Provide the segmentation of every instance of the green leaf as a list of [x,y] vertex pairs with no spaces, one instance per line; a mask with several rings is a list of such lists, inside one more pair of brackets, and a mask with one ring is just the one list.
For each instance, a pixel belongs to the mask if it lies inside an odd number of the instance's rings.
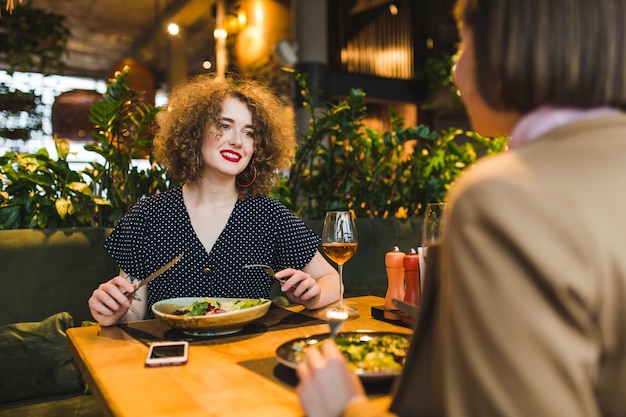
[[69,201],[65,199],[57,199],[55,202],[55,206],[57,214],[58,214],[61,219],[61,220],[65,220],[66,217],[68,213],[68,209],[70,205]]
[[88,184],[87,184],[83,182],[72,182],[66,185],[68,186],[66,187],[81,194],[88,196],[92,196],[92,192],[91,189]]
[[69,154],[70,146],[69,142],[65,140],[55,140],[55,145],[57,153],[58,153],[59,159],[64,160],[66,159],[68,154]]

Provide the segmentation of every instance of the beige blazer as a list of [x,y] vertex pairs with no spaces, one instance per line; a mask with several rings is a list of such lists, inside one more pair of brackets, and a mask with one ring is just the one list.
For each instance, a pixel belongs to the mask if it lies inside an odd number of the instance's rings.
[[[407,363],[390,409],[400,416],[552,416],[626,416],[626,117],[620,115],[580,121],[556,129],[520,149],[482,160],[464,174],[448,195],[450,210],[437,273],[440,280],[427,278],[422,310]],[[354,409],[347,409],[347,415],[356,415]]]

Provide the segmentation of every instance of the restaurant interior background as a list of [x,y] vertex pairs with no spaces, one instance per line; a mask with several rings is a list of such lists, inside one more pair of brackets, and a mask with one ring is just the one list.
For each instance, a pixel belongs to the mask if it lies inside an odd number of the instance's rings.
[[[352,88],[361,88],[367,95],[368,125],[382,131],[388,130],[390,106],[399,112],[409,127],[421,123],[438,130],[446,124],[463,127],[467,124],[460,105],[453,111],[433,113],[433,72],[448,64],[457,42],[455,25],[451,15],[453,0],[102,0],[15,0],[13,13],[6,10],[9,0],[1,0],[2,12],[0,19],[0,82],[5,86],[0,92],[0,128],[22,128],[29,123],[28,116],[21,112],[6,114],[13,87],[40,97],[44,104],[36,106],[42,120],[40,129],[30,129],[26,140],[12,139],[0,134],[0,150],[33,151],[44,145],[53,154],[52,135],[69,140],[78,160],[86,156],[79,151],[90,138],[88,108],[105,90],[106,80],[126,65],[130,66],[129,80],[134,89],[145,92],[150,101],[159,105],[164,103],[171,87],[187,76],[207,72],[231,71],[268,82],[294,108],[297,118],[300,110],[293,78],[280,69],[285,66],[293,67],[309,75],[310,84],[323,93],[321,98],[332,100],[347,96]],[[62,67],[40,66],[36,50],[52,44],[43,31],[47,24],[25,26],[30,33],[11,37],[18,30],[14,24],[18,19],[35,20],[29,8],[64,17],[62,23],[70,31],[64,50],[59,51]],[[37,47],[25,51],[35,56],[33,61],[16,65],[9,60],[8,49],[26,45],[32,40]],[[178,24],[179,34],[167,33],[169,23]]]
[[[267,81],[292,107],[299,123],[303,115],[294,80],[280,69],[286,65],[306,73],[324,99],[335,101],[347,96],[352,88],[361,88],[366,94],[369,127],[387,132],[392,105],[410,127],[423,123],[438,131],[446,124],[463,128],[466,118],[449,86],[449,69],[457,38],[451,11],[453,0],[4,0],[0,0],[0,128],[26,129],[28,139],[0,139],[0,157],[7,148],[19,152],[33,152],[44,145],[55,159],[53,136],[71,141],[70,163],[87,163],[88,153],[81,153],[93,127],[87,116],[90,107],[106,90],[106,81],[127,63],[130,67],[129,80],[135,90],[144,90],[157,106],[163,103],[171,87],[188,75],[226,70]],[[0,230],[0,252],[5,280],[0,280],[0,304],[5,309],[0,316],[6,325],[35,322],[62,311],[69,311],[77,326],[91,317],[85,301],[98,285],[111,277],[119,269],[101,246],[111,227],[100,220],[105,207],[78,227],[78,208],[93,211],[92,201],[75,191],[70,199],[60,192],[58,196],[27,193],[32,180],[25,174],[14,188],[20,198],[9,201],[9,213],[19,213],[20,226]],[[406,251],[421,244],[421,218],[395,218],[393,209],[387,218],[356,217],[360,248],[348,264],[344,281],[346,297],[365,295],[384,296],[387,285],[384,254],[396,245]],[[373,163],[369,163],[361,170],[366,183],[385,186],[386,192],[367,192],[367,197],[381,197],[386,209],[389,205],[386,196],[392,196],[404,204],[410,199],[398,192],[390,176],[371,174]],[[434,175],[405,175],[417,185],[427,182],[446,185],[459,170],[460,160],[452,158],[437,180]],[[40,58],[52,49],[52,57],[61,58],[62,67],[42,64]],[[58,201],[78,207],[74,213],[64,210],[65,221],[60,227]],[[53,185],[67,193],[67,179],[55,177]],[[307,224],[320,234],[323,220],[310,219]],[[49,33],[58,34],[68,42],[55,51],[55,37]],[[29,112],[14,104],[25,100],[35,104]],[[33,407],[39,409],[40,383],[33,394]],[[178,24],[178,35],[167,34],[168,23]],[[63,336],[58,348],[67,354],[67,343]],[[35,212],[33,201],[41,201],[41,210]],[[420,202],[422,197],[411,194],[410,202]],[[15,7],[12,14],[4,8],[10,3]],[[396,160],[386,163],[386,169],[398,164]],[[318,187],[325,199],[331,194]],[[423,196],[423,201],[436,201],[431,197]],[[452,109],[445,108],[450,103],[458,104]]]

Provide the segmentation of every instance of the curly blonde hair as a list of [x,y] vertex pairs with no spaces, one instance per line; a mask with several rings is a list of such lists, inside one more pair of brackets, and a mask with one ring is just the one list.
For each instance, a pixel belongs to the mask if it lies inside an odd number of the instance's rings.
[[[296,142],[293,118],[285,116],[286,107],[280,100],[267,86],[256,81],[240,79],[233,76],[221,77],[214,75],[201,75],[189,79],[174,88],[167,103],[156,116],[157,131],[154,141],[157,160],[167,169],[170,176],[186,183],[192,183],[199,180],[203,163],[201,149],[206,130],[209,126],[219,126],[221,120],[222,104],[226,98],[235,98],[246,104],[251,113],[254,132],[254,153],[249,165],[237,178],[237,188],[241,199],[249,195],[268,193],[274,185],[281,170],[287,168],[291,163],[295,154]],[[250,186],[243,187],[252,181],[256,177]]]

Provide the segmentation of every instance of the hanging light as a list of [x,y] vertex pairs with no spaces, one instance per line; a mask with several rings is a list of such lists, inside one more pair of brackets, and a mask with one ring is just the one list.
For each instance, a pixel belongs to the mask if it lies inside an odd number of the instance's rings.
[[89,90],[78,89],[67,91],[62,93],[56,98],[52,107],[51,118],[53,133],[57,138],[61,139],[79,141],[94,141],[95,139],[91,133],[94,127],[89,118],[91,106],[96,102],[103,100],[102,95],[95,91]]
[[226,39],[227,35],[227,31],[225,29],[221,29],[217,28],[214,31],[214,38],[217,39]]
[[[11,15],[13,11],[15,6],[14,4],[14,0],[7,0],[6,9],[8,11],[9,11]],[[22,2],[22,0],[19,0],[20,5]]]
[[170,23],[168,26],[168,33],[171,35],[175,36],[179,34],[180,33],[180,29],[178,25],[175,23]]

